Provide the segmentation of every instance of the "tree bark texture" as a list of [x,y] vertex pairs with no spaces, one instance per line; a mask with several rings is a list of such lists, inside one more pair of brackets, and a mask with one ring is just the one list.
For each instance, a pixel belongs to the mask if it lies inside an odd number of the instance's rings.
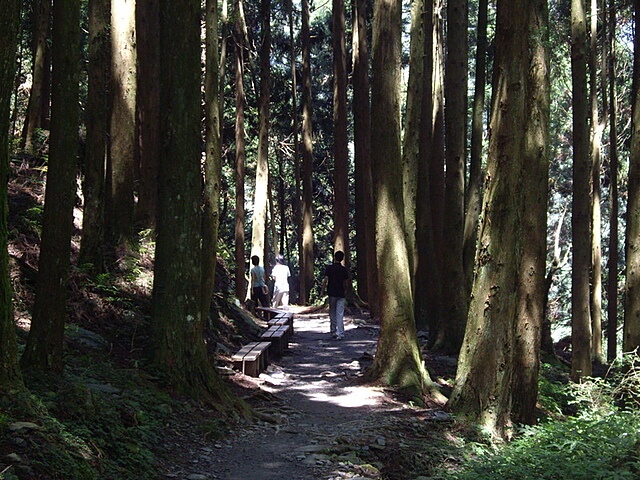
[[125,245],[132,240],[134,229],[134,187],[136,172],[136,61],[135,0],[112,0],[111,7],[111,66],[111,86],[112,104],[110,134],[110,161],[108,170],[107,211],[107,239],[112,247]]
[[302,239],[303,249],[302,253],[300,287],[301,303],[307,303],[314,279],[314,247],[313,224],[313,185],[312,181],[313,169],[313,139],[312,116],[310,46],[310,25],[309,0],[302,0],[302,27],[301,31],[302,49],[302,174]]
[[110,14],[110,0],[90,0],[89,5],[88,85],[86,116],[86,155],[84,165],[83,192],[84,198],[82,236],[79,264],[90,265],[93,272],[102,272],[104,268],[104,232],[106,159],[108,150],[110,107],[108,96],[110,72],[110,51],[109,36]]
[[369,377],[378,379],[386,384],[398,386],[417,398],[434,392],[433,385],[423,364],[417,340],[405,231],[402,187],[400,105],[399,93],[401,38],[401,2],[397,0],[377,0],[374,4],[372,79],[372,98],[377,99],[372,105],[372,167],[374,186],[376,240],[380,294],[380,318],[381,328],[375,360],[368,373]]
[[10,103],[15,73],[15,64],[19,22],[20,0],[9,0],[0,11],[0,44],[4,45],[0,52],[0,397],[22,386],[21,374],[17,361],[17,345],[16,341],[12,299],[12,288],[9,278],[9,263],[7,246],[8,242],[8,198],[9,160]]
[[[531,413],[531,401],[535,405],[540,328],[543,310],[546,213],[546,144],[548,120],[548,75],[544,52],[544,22],[540,19],[546,7],[544,0],[513,2],[505,0],[498,3],[496,31],[495,79],[486,185],[475,277],[464,344],[461,351],[455,387],[449,402],[449,408],[483,426],[498,436],[504,436],[514,420],[527,418]],[[520,374],[519,368],[526,368],[522,379]]]
[[159,161],[160,168],[157,236],[153,294],[152,341],[151,356],[153,362],[170,386],[179,392],[202,398],[212,395],[224,396],[224,390],[216,391],[214,374],[207,358],[203,335],[201,271],[201,206],[203,187],[201,168],[201,135],[200,4],[199,0],[160,0],[161,75],[160,80],[160,92],[163,108],[160,120],[162,144]]
[[45,119],[43,115],[45,110],[42,105],[44,100],[49,100],[47,93],[49,87],[48,82],[50,78],[47,72],[50,66],[48,61],[50,48],[47,42],[49,36],[50,26],[51,0],[38,0],[33,3],[33,21],[34,25],[33,40],[33,60],[32,83],[27,110],[24,145],[25,152],[35,155],[35,139],[36,129],[43,128]]
[[527,21],[528,49],[529,54],[526,79],[528,88],[525,103],[524,117],[525,123],[524,135],[523,176],[524,180],[522,222],[522,254],[519,259],[518,284],[518,301],[515,324],[514,373],[512,384],[512,417],[515,423],[532,425],[537,421],[536,410],[542,329],[546,292],[546,260],[547,240],[546,236],[550,150],[549,146],[550,110],[550,68],[547,48],[549,23],[547,0],[532,0],[529,4]]
[[267,250],[266,241],[267,209],[269,182],[269,110],[270,90],[269,86],[270,78],[270,57],[271,45],[270,10],[271,0],[261,0],[262,32],[260,55],[260,73],[259,120],[258,150],[254,199],[254,209],[252,229],[252,239],[251,256],[256,255],[260,258],[264,258]]
[[591,200],[590,189],[591,171],[589,151],[589,138],[587,88],[587,67],[586,20],[584,0],[572,0],[571,9],[571,42],[573,122],[573,194],[572,221],[573,256],[572,281],[572,378],[577,382],[581,376],[590,376],[592,371],[591,358],[590,274],[591,256]]
[[333,109],[334,131],[334,170],[333,174],[334,188],[334,251],[342,250],[345,254],[345,265],[348,269],[350,264],[349,245],[349,199],[348,188],[349,184],[348,167],[349,163],[348,140],[346,52],[345,39],[345,9],[344,0],[333,0],[332,20],[333,64]]
[[619,298],[618,285],[619,236],[618,232],[619,224],[619,193],[618,180],[619,176],[618,135],[617,117],[618,117],[616,78],[615,44],[616,20],[617,16],[615,2],[610,0],[608,7],[609,17],[608,42],[609,46],[607,64],[608,80],[608,91],[610,108],[609,112],[610,118],[609,142],[610,146],[609,172],[610,184],[609,253],[607,269],[608,280],[607,285],[607,315],[608,319],[607,326],[607,358],[610,363],[616,358],[618,346],[617,334],[618,324],[618,302]]
[[[640,347],[640,32],[636,29],[634,40],[634,66],[633,85],[631,102],[632,108],[632,125],[629,167],[627,217],[626,236],[626,267],[623,339],[623,351],[628,352]],[[640,0],[634,0],[634,14],[636,22],[640,21]]]
[[[243,0],[236,0],[235,5],[235,103],[236,110],[235,125],[235,142],[236,146],[235,161],[235,184],[236,188],[235,201],[236,205],[235,212],[235,252],[236,266],[235,275],[236,295],[238,299],[243,300],[247,297],[246,267],[247,263],[245,249],[245,164],[246,160],[245,145],[245,103],[244,80],[244,58],[246,27],[244,16]],[[261,263],[266,259],[260,257]]]
[[445,61],[445,135],[446,149],[445,203],[446,221],[444,225],[444,267],[443,286],[444,304],[448,306],[443,311],[445,325],[444,344],[435,346],[446,351],[457,352],[460,348],[464,334],[468,303],[463,263],[464,208],[465,181],[464,176],[466,158],[468,51],[467,37],[468,21],[468,9],[467,0],[448,0],[447,5],[447,53]]
[[147,0],[136,2],[137,75],[136,99],[138,140],[138,201],[136,207],[136,227],[141,228],[152,228],[156,226],[157,212],[157,198],[158,160],[160,144],[159,129],[160,107],[159,89],[160,65],[159,57],[160,53],[159,24],[159,0]]
[[64,328],[67,317],[66,307],[68,274],[70,262],[70,246],[73,223],[73,209],[75,202],[75,180],[78,150],[80,35],[80,0],[58,0],[53,7],[53,57],[52,118],[49,163],[47,177],[43,223],[34,309],[31,328],[21,362],[24,368],[61,374],[63,367],[62,361]]
[[219,78],[218,25],[218,0],[208,0],[206,4],[205,21],[206,37],[205,35],[206,47],[205,86],[205,160],[203,169],[204,175],[202,233],[202,317],[205,322],[208,318],[214,289],[218,247],[218,237],[220,217],[220,199],[222,167],[221,154],[221,115]]
[[471,291],[473,277],[478,230],[479,216],[481,208],[482,188],[482,152],[483,148],[485,100],[487,41],[488,5],[488,0],[480,0],[478,6],[477,35],[476,61],[472,121],[468,185],[467,189],[465,219],[463,241],[463,260],[465,280],[467,287],[467,291]]
[[[418,175],[416,194],[416,241],[414,295],[414,309],[418,328],[431,327],[441,315],[440,303],[441,295],[441,272],[436,254],[435,236],[431,192],[430,164],[434,146],[434,124],[433,120],[434,98],[434,37],[433,0],[428,0],[423,3],[420,15],[425,44],[422,54],[423,71],[420,88],[422,92],[420,106],[420,125],[418,134],[419,148],[417,169]],[[437,335],[437,328],[434,327],[430,334]]]
[[366,0],[355,0],[353,4],[353,98],[354,146],[355,176],[355,193],[356,197],[355,210],[358,288],[358,292],[361,298],[368,302],[372,317],[377,318],[379,311],[377,300],[378,296],[375,245],[375,224],[367,219],[374,218],[371,166],[371,110],[369,90],[369,52],[367,36],[367,19]]

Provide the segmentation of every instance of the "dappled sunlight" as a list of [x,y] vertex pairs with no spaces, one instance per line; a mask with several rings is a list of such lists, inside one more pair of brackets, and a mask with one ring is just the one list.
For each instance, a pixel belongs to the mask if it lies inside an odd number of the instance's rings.
[[310,401],[329,403],[340,407],[349,408],[353,408],[377,406],[383,403],[385,397],[384,393],[376,389],[369,387],[357,386],[355,387],[347,387],[343,388],[341,394],[337,395],[329,395],[321,391],[315,390],[310,390],[307,396]]

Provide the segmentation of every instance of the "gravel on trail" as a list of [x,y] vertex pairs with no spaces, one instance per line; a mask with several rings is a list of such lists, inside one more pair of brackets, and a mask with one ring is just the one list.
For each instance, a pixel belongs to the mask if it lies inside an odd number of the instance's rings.
[[360,385],[357,380],[372,361],[375,352],[379,327],[358,316],[345,315],[345,338],[340,340],[330,338],[328,314],[324,313],[295,314],[294,335],[284,356],[274,360],[259,378],[250,379],[258,387],[252,396],[261,396],[257,409],[262,420],[239,428],[223,439],[202,439],[195,445],[185,437],[185,445],[176,445],[172,448],[183,448],[185,461],[171,469],[164,477],[188,480],[247,480],[374,479],[381,478],[379,469],[363,460],[368,450],[384,448],[387,442],[384,429],[393,423],[396,416],[408,407],[393,400],[382,388]]

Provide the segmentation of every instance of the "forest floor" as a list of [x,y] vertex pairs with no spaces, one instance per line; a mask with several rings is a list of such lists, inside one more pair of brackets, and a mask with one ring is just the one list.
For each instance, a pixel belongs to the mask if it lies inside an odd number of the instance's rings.
[[[375,353],[379,327],[360,314],[345,316],[345,338],[339,341],[329,337],[327,313],[296,314],[294,336],[285,355],[275,361],[257,379],[236,373],[229,377],[240,393],[261,416],[259,421],[234,428],[225,438],[208,439],[193,427],[203,421],[197,414],[190,418],[176,419],[163,442],[162,462],[166,478],[194,480],[347,479],[405,479],[430,478],[429,471],[455,459],[455,428],[449,415],[437,405],[427,408],[415,407],[398,398],[393,391],[361,383],[362,372],[371,362]],[[455,369],[455,360],[447,357],[431,358],[438,371],[434,373],[445,388]]]

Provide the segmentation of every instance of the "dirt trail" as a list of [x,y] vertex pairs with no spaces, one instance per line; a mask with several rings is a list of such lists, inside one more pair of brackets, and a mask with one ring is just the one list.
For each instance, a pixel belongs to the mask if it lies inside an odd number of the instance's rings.
[[345,339],[339,340],[331,339],[328,333],[328,318],[326,314],[300,315],[295,316],[295,333],[289,346],[289,350],[281,359],[275,360],[256,382],[261,387],[254,396],[259,396],[258,409],[265,416],[265,420],[233,432],[228,439],[208,442],[203,441],[198,445],[184,445],[186,458],[191,460],[180,466],[176,465],[165,477],[192,480],[250,480],[369,479],[380,478],[380,473],[359,458],[372,449],[383,449],[386,443],[385,429],[404,407],[388,398],[381,389],[354,385],[354,381],[370,363],[376,347],[378,328],[361,319],[347,316],[345,320]]

